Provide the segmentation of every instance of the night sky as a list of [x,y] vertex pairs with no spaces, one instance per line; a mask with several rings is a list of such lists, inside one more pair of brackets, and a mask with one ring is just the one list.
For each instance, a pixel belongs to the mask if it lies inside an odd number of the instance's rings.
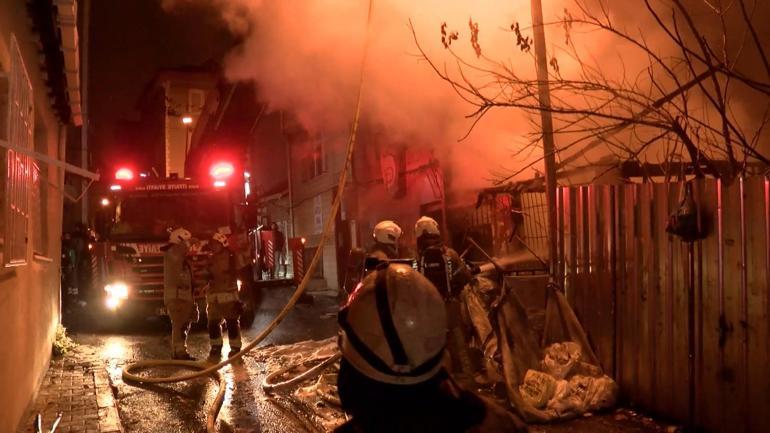
[[226,51],[236,42],[215,14],[210,9],[187,7],[172,12],[164,11],[160,5],[160,0],[91,0],[90,78],[90,145],[93,151],[93,164],[98,167],[108,166],[117,158],[130,158],[134,153],[143,152],[143,145],[123,136],[117,128],[121,119],[138,120],[137,103],[142,91],[159,69],[200,64],[212,59],[220,62]]

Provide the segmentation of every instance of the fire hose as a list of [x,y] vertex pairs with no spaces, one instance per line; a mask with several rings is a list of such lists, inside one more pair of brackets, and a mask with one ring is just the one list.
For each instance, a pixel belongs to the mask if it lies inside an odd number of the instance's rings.
[[[216,433],[216,420],[222,405],[226,388],[223,379],[218,371],[222,368],[238,360],[264,340],[285,318],[305,291],[321,257],[322,248],[318,248],[315,253],[303,278],[295,291],[285,305],[272,321],[250,342],[243,347],[238,353],[214,365],[210,365],[204,362],[175,360],[144,360],[129,364],[123,368],[122,375],[123,380],[128,383],[148,384],[171,383],[186,381],[213,375],[219,380],[219,389],[213,404],[207,412],[207,433]],[[365,67],[368,51],[369,27],[371,22],[372,6],[373,0],[370,0],[367,13],[367,30],[365,38],[354,116],[347,145],[345,164],[340,172],[336,193],[331,209],[330,214],[325,222],[319,245],[325,245],[331,233],[333,224],[339,211],[355,147],[360,116]],[[167,376],[143,376],[136,373],[141,370],[172,366],[198,370],[198,371]],[[327,366],[332,363],[328,360],[323,363]]]

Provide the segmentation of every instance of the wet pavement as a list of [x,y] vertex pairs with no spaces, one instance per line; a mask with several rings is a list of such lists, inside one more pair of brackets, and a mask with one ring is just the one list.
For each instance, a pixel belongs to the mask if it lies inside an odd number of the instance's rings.
[[[164,320],[139,320],[114,333],[96,333],[84,326],[75,327],[72,337],[77,343],[94,349],[106,365],[117,404],[124,431],[128,433],[168,432],[191,433],[205,432],[206,414],[217,392],[218,384],[214,379],[200,379],[182,383],[137,386],[124,383],[121,378],[121,369],[126,364],[145,359],[168,359],[170,352],[169,324]],[[308,413],[307,409],[279,395],[267,397],[260,385],[266,373],[265,364],[253,356],[245,356],[243,360],[222,370],[227,388],[225,399],[218,421],[219,431],[225,433],[313,433],[323,431]],[[320,340],[336,334],[336,300],[329,296],[316,296],[314,304],[298,304],[261,345],[286,344],[309,339]],[[651,433],[674,432],[676,428],[657,423],[651,419],[626,410],[619,410],[608,414],[586,417],[566,423],[531,427],[532,433],[559,433],[563,432],[594,433]],[[244,331],[244,341],[251,341],[276,315],[291,294],[292,288],[267,289],[259,312],[252,326]],[[200,324],[191,334],[188,341],[191,354],[201,359],[206,357],[209,349],[208,336]],[[153,369],[152,374],[174,374],[178,369]]]
[[[201,379],[180,383],[136,386],[124,383],[121,378],[121,371],[124,365],[143,359],[168,359],[170,355],[170,328],[166,320],[151,320],[139,319],[134,323],[129,323],[112,333],[92,332],[93,327],[82,323],[70,328],[74,340],[79,344],[95,348],[106,364],[117,400],[120,417],[126,433],[165,432],[196,433],[205,431],[206,413],[216,394],[218,383],[213,379]],[[252,358],[244,357],[243,362],[222,369],[228,389],[219,419],[219,431],[244,433],[259,432],[269,433],[276,432],[314,432],[316,428],[290,405],[277,399],[267,398],[259,385],[264,375],[263,366]],[[281,325],[272,332],[262,344],[285,344],[303,340],[327,338],[336,334],[336,299],[326,296],[316,296],[313,304],[297,304]],[[275,316],[291,295],[292,287],[267,288],[260,310],[251,327],[243,330],[244,342],[251,341]],[[188,339],[189,352],[199,359],[206,358],[209,350],[208,336],[200,323],[191,333]],[[151,370],[153,375],[168,375],[179,371],[175,368]]]

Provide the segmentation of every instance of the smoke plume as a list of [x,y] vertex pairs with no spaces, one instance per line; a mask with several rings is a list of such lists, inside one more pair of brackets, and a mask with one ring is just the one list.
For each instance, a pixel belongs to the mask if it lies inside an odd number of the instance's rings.
[[[368,37],[368,58],[365,67],[362,115],[367,125],[376,125],[394,141],[432,149],[443,165],[451,170],[456,185],[471,188],[487,185],[492,173],[514,170],[542,154],[542,150],[526,146],[540,120],[514,109],[491,110],[475,126],[467,116],[476,108],[462,99],[418,54],[417,42],[438,67],[457,76],[461,66],[469,81],[482,85],[490,76],[458,62],[458,58],[474,60],[480,55],[503,63],[523,77],[535,77],[533,55],[516,47],[516,35],[510,29],[517,22],[525,35],[531,35],[530,2],[481,0],[471,2],[424,0],[373,0],[371,22],[367,28],[367,1],[325,0],[326,1],[296,0],[296,1],[267,1],[267,0],[163,0],[165,8],[183,7],[187,3],[203,3],[215,8],[234,33],[242,37],[242,43],[226,57],[225,71],[229,79],[255,81],[270,109],[291,111],[311,134],[344,135],[351,122],[364,48]],[[625,56],[618,40],[596,32],[582,35],[576,29],[572,38],[581,38],[580,49],[594,63],[612,74],[637,74],[648,64],[648,59]],[[647,42],[667,51],[665,34],[657,28],[643,5],[626,2],[607,11],[623,27],[637,28]],[[547,27],[549,57],[557,57],[561,74],[566,77],[577,71],[580,66],[561,50],[566,32],[557,25]],[[574,5],[570,0],[543,1],[545,22],[556,22]],[[478,25],[478,39],[471,44],[471,26]],[[445,42],[451,42],[451,53],[442,42],[441,28],[445,23]],[[528,178],[534,173],[529,170],[521,174]],[[457,40],[446,41],[456,31]]]
[[[473,124],[465,117],[475,109],[463,101],[419,56],[415,38],[437,65],[457,70],[457,62],[442,45],[440,29],[445,22],[448,30],[459,32],[459,39],[453,43],[452,50],[462,58],[475,59],[476,54],[470,43],[469,20],[479,25],[478,42],[484,56],[505,60],[523,73],[535,71],[531,55],[521,52],[515,45],[515,38],[508,28],[514,21],[529,28],[530,14],[528,2],[500,2],[488,0],[471,2],[419,1],[374,1],[370,24],[367,31],[367,2],[352,2],[343,0],[309,1],[209,0],[234,32],[243,37],[243,43],[226,58],[226,74],[230,80],[253,80],[258,84],[261,96],[272,110],[286,110],[294,113],[309,132],[342,133],[348,129],[352,118],[364,46],[368,33],[369,45],[364,80],[363,119],[387,133],[393,141],[436,149],[434,154],[450,167],[458,185],[474,187],[486,184],[492,172],[516,167],[524,158],[511,156],[525,141],[532,127],[528,118],[515,110],[492,111],[465,137]],[[548,1],[546,15],[554,18],[563,5],[561,1]],[[180,7],[191,0],[164,0],[166,8]],[[415,33],[410,29],[410,19]]]

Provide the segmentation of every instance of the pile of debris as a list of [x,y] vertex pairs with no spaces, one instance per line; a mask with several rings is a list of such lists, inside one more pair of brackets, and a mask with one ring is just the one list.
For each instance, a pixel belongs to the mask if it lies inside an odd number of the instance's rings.
[[550,422],[569,419],[593,412],[613,407],[617,401],[618,386],[609,376],[605,375],[582,327],[563,294],[553,285],[546,286],[546,303],[542,309],[525,308],[517,295],[515,288],[489,278],[479,277],[462,293],[475,334],[470,347],[476,347],[484,354],[482,373],[488,380],[498,378],[495,395],[505,394],[509,407],[529,422]]

